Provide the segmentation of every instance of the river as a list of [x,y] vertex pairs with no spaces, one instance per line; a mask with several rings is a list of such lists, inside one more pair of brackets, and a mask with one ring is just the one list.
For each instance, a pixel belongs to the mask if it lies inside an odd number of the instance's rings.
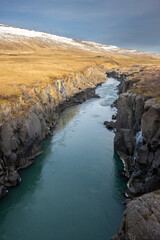
[[121,222],[124,208],[122,203],[124,199],[123,194],[127,183],[120,177],[120,172],[123,168],[122,163],[117,155],[114,154],[113,145],[114,133],[106,129],[103,123],[106,120],[111,120],[111,116],[117,111],[109,106],[117,97],[117,92],[116,88],[118,81],[110,77],[107,82],[98,87],[96,91],[101,97],[98,99],[91,99],[80,105],[66,109],[62,114],[55,129],[53,131],[53,136],[48,138],[42,143],[43,153],[37,157],[35,162],[30,168],[19,171],[23,181],[19,186],[10,190],[8,195],[0,201],[0,240],[100,240],[109,240],[111,236],[115,233]]

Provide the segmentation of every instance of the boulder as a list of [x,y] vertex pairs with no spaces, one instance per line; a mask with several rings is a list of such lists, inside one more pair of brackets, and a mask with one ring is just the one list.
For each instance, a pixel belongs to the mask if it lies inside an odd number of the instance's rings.
[[146,101],[145,100],[144,109],[146,112],[151,106],[155,104],[155,100],[156,99],[152,98]]
[[104,124],[105,125],[107,129],[111,130],[115,128],[116,126],[116,122],[110,121],[105,121]]
[[117,233],[110,239],[113,240],[159,240],[160,238],[160,203],[159,205],[160,199],[160,191],[156,191],[148,194],[145,194],[131,201],[127,204],[127,208],[124,213],[124,218],[123,218],[121,226]]
[[116,115],[114,113],[112,116],[113,121],[114,120],[116,120]]

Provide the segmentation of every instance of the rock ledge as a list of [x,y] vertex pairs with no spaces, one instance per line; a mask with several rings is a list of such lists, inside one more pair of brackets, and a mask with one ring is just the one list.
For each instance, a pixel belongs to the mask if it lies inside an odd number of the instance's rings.
[[140,197],[136,198],[127,204],[127,208],[124,213],[124,217],[121,226],[116,235],[113,236],[111,240],[159,240],[160,238],[160,191],[156,191],[151,193],[145,194]]

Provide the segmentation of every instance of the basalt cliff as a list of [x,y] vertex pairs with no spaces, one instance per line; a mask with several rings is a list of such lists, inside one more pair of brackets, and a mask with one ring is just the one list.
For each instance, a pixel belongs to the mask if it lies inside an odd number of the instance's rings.
[[160,233],[159,229],[160,223],[160,213],[158,205],[160,198],[159,191],[155,192],[151,192],[160,189],[160,107],[159,103],[160,95],[160,68],[157,66],[133,66],[129,68],[117,68],[108,72],[108,76],[112,76],[118,78],[120,82],[119,89],[119,97],[115,104],[117,108],[116,127],[114,146],[115,150],[120,156],[124,163],[125,169],[125,175],[128,179],[126,195],[131,201],[127,204],[127,208],[124,214],[124,218],[121,226],[117,234],[113,239],[160,239]]
[[[2,197],[8,192],[7,187],[15,186],[20,183],[21,179],[18,173],[19,169],[27,167],[33,163],[36,156],[41,153],[41,149],[40,142],[50,134],[50,129],[53,128],[59,115],[66,107],[82,103],[84,101],[90,98],[98,97],[95,93],[95,87],[106,80],[106,74],[92,67],[87,69],[84,73],[77,72],[74,76],[70,76],[69,78],[57,80],[54,84],[48,85],[46,89],[39,87],[33,88],[29,91],[24,87],[18,103],[13,106],[11,103],[6,103],[1,106],[0,117],[0,147],[1,151],[0,160],[0,197]],[[28,107],[25,112],[24,109],[26,103]]]

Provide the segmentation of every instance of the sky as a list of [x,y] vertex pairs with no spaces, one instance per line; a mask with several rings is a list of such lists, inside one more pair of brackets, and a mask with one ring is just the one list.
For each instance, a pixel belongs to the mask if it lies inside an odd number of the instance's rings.
[[160,53],[160,0],[0,0],[0,24],[4,24],[19,27],[51,33],[61,36],[70,37],[76,39],[92,41],[109,45],[113,45],[124,48],[134,49],[151,52]]

